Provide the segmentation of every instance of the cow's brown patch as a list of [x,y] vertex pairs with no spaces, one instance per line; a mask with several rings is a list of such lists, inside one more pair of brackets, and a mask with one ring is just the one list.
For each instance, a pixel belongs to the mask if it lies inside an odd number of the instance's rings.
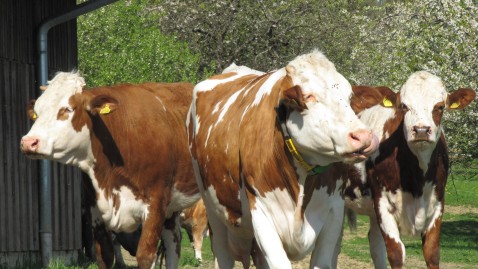
[[[84,91],[71,97],[68,104],[75,109],[72,121],[73,128],[78,132],[85,126],[89,129],[93,154],[95,159],[94,168],[94,176],[98,182],[98,187],[103,190],[106,197],[112,198],[115,211],[121,206],[119,196],[113,194],[113,190],[120,190],[123,186],[131,190],[137,200],[141,200],[150,205],[150,213],[143,225],[142,234],[137,253],[138,264],[149,268],[154,260],[160,231],[165,218],[166,209],[171,200],[172,187],[186,195],[198,194],[198,190],[194,176],[188,147],[185,123],[191,97],[193,85],[188,83],[145,83],[137,85],[126,84],[109,87],[100,87]],[[95,100],[114,100],[114,113],[101,114],[101,105],[94,105]]]
[[[211,91],[197,93],[196,109],[200,122],[200,130],[193,142],[196,152],[196,157],[200,165],[200,171],[205,187],[213,185],[219,202],[227,208],[231,224],[238,225],[237,219],[242,216],[239,190],[243,185],[246,190],[251,208],[255,208],[255,197],[277,189],[286,189],[294,200],[297,201],[298,191],[297,175],[292,165],[292,158],[286,149],[282,134],[276,120],[276,108],[283,89],[291,89],[291,84],[283,79],[279,80],[272,88],[269,95],[265,96],[257,105],[252,105],[261,86],[270,77],[270,73],[261,76],[251,75],[245,76],[233,81],[226,82],[218,85],[218,89]],[[238,93],[236,100],[230,105],[221,122],[219,122],[218,117],[224,104],[233,94],[237,94],[239,89],[246,89]],[[219,112],[213,114],[216,104],[219,108]]]
[[385,243],[387,251],[387,255],[391,268],[395,269],[402,268],[403,266],[403,260],[404,254],[402,251],[401,245],[394,239],[390,237],[386,233],[382,233]]
[[[436,219],[431,229],[425,232],[422,236],[422,245],[423,255],[428,268],[434,269],[439,268],[440,254],[440,232],[442,220],[441,217]],[[441,204],[444,206],[444,203]]]
[[436,104],[435,105],[432,112],[432,117],[434,122],[436,126],[440,126],[441,121],[443,114],[445,106],[445,102],[440,102]]
[[69,116],[69,113],[71,113],[70,108],[65,107],[61,107],[63,108],[60,108],[57,114],[57,120],[63,121],[68,120]]
[[353,93],[351,100],[351,106],[354,112],[357,114],[364,110],[372,107],[378,104],[384,106],[384,98],[388,99],[393,105],[395,101],[395,95],[392,90],[386,87],[373,87],[361,85],[356,86],[352,86]]

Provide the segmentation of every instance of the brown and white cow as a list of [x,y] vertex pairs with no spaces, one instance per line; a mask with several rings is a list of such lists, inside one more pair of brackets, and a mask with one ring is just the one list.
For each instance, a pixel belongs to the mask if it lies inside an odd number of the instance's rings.
[[202,245],[204,236],[208,231],[208,222],[206,210],[204,203],[202,199],[201,199],[192,206],[188,208],[183,210],[180,216],[181,227],[185,229],[192,246],[197,260],[202,261]]
[[196,202],[200,197],[194,177],[187,141],[185,122],[191,98],[192,85],[188,83],[160,83],[126,84],[108,87],[100,87],[86,90],[84,79],[76,73],[67,73],[63,72],[56,75],[49,83],[45,91],[36,101],[29,113],[35,120],[30,132],[21,139],[21,150],[28,156],[34,158],[44,158],[79,167],[91,178],[92,193],[96,198],[96,204],[92,208],[94,231],[96,240],[107,240],[96,244],[97,260],[101,268],[110,268],[113,263],[112,249],[101,249],[105,246],[112,248],[112,244],[107,242],[111,238],[103,231],[108,230],[116,232],[133,232],[142,223],[142,231],[136,257],[140,268],[152,268],[155,262],[158,243],[161,237],[166,246],[166,264],[169,269],[177,267],[179,252],[179,230],[178,212]]
[[[402,268],[405,260],[405,248],[400,238],[403,235],[421,236],[423,253],[428,268],[439,268],[439,250],[440,230],[444,208],[444,198],[449,166],[448,151],[442,128],[442,117],[445,110],[464,109],[475,97],[475,92],[470,89],[459,89],[448,94],[441,79],[425,71],[420,71],[411,75],[396,96],[391,90],[383,96],[383,104],[370,107],[360,112],[359,117],[367,125],[372,128],[375,134],[381,139],[379,149],[368,161],[356,164],[349,175],[350,179],[344,192],[346,206],[361,214],[370,215],[370,225],[369,236],[370,249],[375,268],[387,268],[387,257],[392,268]],[[367,87],[359,87],[355,93],[359,96],[368,89]]]
[[194,169],[206,208],[212,233],[212,244],[218,268],[232,268],[235,260],[241,261],[247,269],[250,265],[250,255],[258,268],[291,268],[290,260],[299,260],[312,252],[311,267],[328,268],[332,266],[332,255],[341,230],[344,203],[340,193],[334,190],[338,182],[306,180],[309,173],[320,173],[329,163],[345,161],[352,163],[366,159],[377,148],[378,140],[358,118],[350,107],[351,85],[322,53],[315,51],[296,58],[284,68],[263,75],[249,71],[230,72],[212,77],[196,85],[188,119],[188,134]]

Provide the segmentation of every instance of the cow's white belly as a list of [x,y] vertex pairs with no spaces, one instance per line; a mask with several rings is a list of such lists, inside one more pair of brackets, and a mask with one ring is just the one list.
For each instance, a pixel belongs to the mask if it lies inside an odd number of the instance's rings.
[[107,228],[116,232],[134,232],[138,227],[147,217],[149,213],[149,205],[144,202],[140,199],[136,198],[130,189],[125,186],[121,186],[119,190],[115,189],[110,196],[106,197],[104,190],[100,189],[97,193],[97,207],[100,219],[104,222]]
[[190,196],[188,196],[183,193],[179,191],[174,187],[172,190],[172,194],[171,201],[167,208],[166,217],[170,217],[174,212],[177,212],[187,208],[191,206],[201,198],[200,192]]
[[[413,197],[410,193],[399,190],[394,194],[391,192],[382,192],[382,196],[379,202],[382,209],[380,210],[387,210],[394,218],[402,235],[416,236],[420,235],[425,231],[432,227],[436,220],[441,214],[441,203],[436,198],[433,185],[427,182],[424,187],[423,195],[419,197]],[[382,223],[382,225],[386,225],[386,223]]]
[[[241,200],[243,216],[232,223],[225,207],[218,202],[215,189],[211,186],[202,194],[207,207],[209,220],[213,222],[220,221],[222,225],[226,225],[230,242],[228,248],[234,253],[239,253],[245,249],[237,249],[239,241],[234,241],[233,237],[252,242],[254,236],[251,217],[258,217],[267,221],[255,229],[265,238],[278,235],[282,244],[267,246],[271,248],[283,248],[290,260],[300,260],[313,251],[316,246],[321,244],[317,240],[320,233],[327,233],[329,224],[342,226],[344,202],[338,190],[331,194],[327,194],[327,187],[315,190],[306,208],[303,217],[301,207],[304,196],[300,195],[298,204],[294,201],[286,190],[277,189],[262,196],[256,197],[255,206],[251,211],[243,189],[239,192],[237,198]],[[326,244],[335,246],[335,242],[325,242]],[[340,179],[336,186],[341,186]],[[209,214],[214,214],[213,218]]]

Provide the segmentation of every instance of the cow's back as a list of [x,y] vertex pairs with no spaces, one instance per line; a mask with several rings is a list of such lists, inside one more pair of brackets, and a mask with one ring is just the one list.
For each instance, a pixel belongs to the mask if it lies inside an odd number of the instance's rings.
[[[213,185],[219,203],[225,206],[228,213],[229,222],[233,225],[237,225],[237,219],[243,215],[239,194],[241,184],[246,184],[248,190],[257,195],[253,189],[261,190],[261,195],[278,187],[293,191],[293,195],[297,193],[298,186],[289,183],[288,179],[283,179],[289,175],[295,178],[295,173],[283,151],[283,142],[282,135],[276,125],[276,108],[280,95],[279,85],[282,80],[272,76],[281,77],[282,73],[271,73],[260,76],[251,74],[238,75],[233,79],[235,72],[214,77],[195,87],[195,97],[193,107],[199,121],[192,150],[194,158],[204,165],[200,168],[202,175],[200,184],[206,189]],[[212,90],[202,89],[212,84],[217,84]],[[254,202],[253,196],[249,196],[249,202]],[[194,147],[205,147],[195,151]]]
[[103,179],[99,181],[100,188],[104,188],[107,192],[118,188],[123,185],[129,187],[137,198],[148,200],[152,199],[157,191],[166,191],[174,186],[180,192],[191,195],[198,192],[192,170],[187,143],[185,121],[191,98],[193,84],[185,83],[144,83],[139,85],[126,84],[109,87],[102,87],[91,89],[88,94],[99,96],[105,95],[112,96],[117,100],[118,105],[115,111],[107,115],[93,116],[92,121],[91,135],[93,152],[97,161],[96,177]]

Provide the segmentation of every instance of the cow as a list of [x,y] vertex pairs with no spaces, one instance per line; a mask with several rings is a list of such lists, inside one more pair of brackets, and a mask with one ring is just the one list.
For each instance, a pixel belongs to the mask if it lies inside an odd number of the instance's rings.
[[[346,206],[358,213],[368,215],[370,219],[370,228],[368,236],[371,254],[375,268],[387,268],[387,257],[391,268],[403,268],[405,257],[405,248],[400,238],[402,235],[421,236],[423,253],[427,268],[439,268],[440,231],[444,209],[445,188],[449,169],[448,149],[442,127],[442,118],[445,110],[463,109],[477,96],[472,89],[464,88],[448,93],[441,79],[426,71],[417,71],[410,76],[396,95],[392,90],[382,91],[383,100],[382,104],[356,109],[360,118],[380,139],[379,149],[366,161],[354,164],[349,170],[349,179],[344,190]],[[357,97],[371,88],[367,85],[354,88]]]
[[195,258],[200,262],[202,261],[202,245],[204,236],[208,231],[208,222],[206,210],[204,203],[202,199],[201,199],[192,206],[188,208],[183,210],[180,216],[180,221],[181,227],[185,229],[192,246],[195,254]]
[[186,134],[185,121],[190,102],[193,85],[189,83],[158,83],[124,84],[86,89],[84,79],[76,72],[59,72],[48,84],[42,95],[28,107],[28,115],[35,120],[29,132],[21,140],[21,151],[29,157],[36,159],[47,159],[78,167],[89,176],[90,197],[94,197],[94,203],[90,204],[94,233],[97,261],[100,268],[111,268],[114,261],[110,232],[133,232],[142,224],[142,231],[136,255],[139,268],[152,268],[156,260],[158,243],[160,238],[166,247],[166,268],[176,268],[178,263],[180,244],[179,212],[195,203],[200,197],[193,172]]
[[[208,223],[205,206],[201,198],[190,207],[183,210],[180,214],[180,226],[185,229],[187,235],[195,254],[195,258],[200,262],[202,262],[202,249],[203,237],[208,231]],[[116,262],[114,266],[122,268],[126,267],[122,254],[121,247],[128,251],[131,256],[136,256],[137,249],[142,229],[140,225],[137,230],[132,233],[113,233],[114,241],[113,239],[115,259]],[[158,256],[158,259],[163,259],[161,251]]]
[[307,175],[324,172],[329,164],[342,161],[352,163],[364,160],[376,150],[378,139],[356,116],[350,106],[352,91],[350,83],[336,70],[334,65],[318,50],[298,56],[283,68],[264,74],[249,72],[229,72],[213,76],[195,86],[187,123],[189,145],[198,186],[205,204],[212,235],[211,240],[217,268],[232,268],[236,260],[241,262],[246,269],[250,266],[250,256],[257,268],[291,268],[291,260],[300,260],[312,251],[311,267],[328,268],[332,266],[332,255],[341,230],[344,203],[340,193],[334,190],[339,181],[307,180]]

